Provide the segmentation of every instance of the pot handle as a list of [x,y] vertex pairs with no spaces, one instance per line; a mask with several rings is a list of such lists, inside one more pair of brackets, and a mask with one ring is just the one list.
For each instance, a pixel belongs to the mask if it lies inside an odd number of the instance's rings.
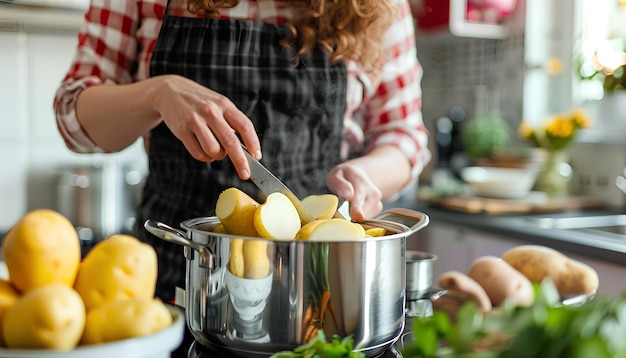
[[391,208],[380,213],[376,218],[378,220],[385,220],[395,222],[409,227],[409,232],[412,234],[422,229],[428,225],[429,221],[429,217],[425,214],[421,212],[410,209],[404,208]]
[[161,222],[153,220],[145,220],[144,227],[147,231],[163,240],[173,243],[188,247],[197,251],[200,255],[200,259],[199,266],[210,269],[214,269],[215,263],[215,255],[205,246],[194,242],[188,239],[186,233],[182,231],[169,226]]

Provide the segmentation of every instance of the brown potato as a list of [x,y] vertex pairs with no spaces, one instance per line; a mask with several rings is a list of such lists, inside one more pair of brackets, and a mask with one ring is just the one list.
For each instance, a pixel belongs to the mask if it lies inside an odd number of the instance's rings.
[[527,277],[533,282],[540,282],[549,277],[554,283],[560,295],[565,297],[586,294],[595,293],[599,285],[599,278],[597,272],[591,266],[576,260],[570,258],[558,251],[551,248],[539,245],[520,245],[509,250],[502,255],[502,259],[507,262]]
[[438,279],[438,286],[448,291],[451,295],[458,296],[464,295],[476,302],[477,305],[485,314],[492,310],[492,304],[490,299],[483,287],[475,280],[463,273],[456,271],[448,271],[441,274]]
[[520,272],[499,257],[493,256],[483,256],[474,260],[468,272],[468,276],[478,282],[485,290],[494,307],[500,306],[504,301],[509,300],[520,306],[530,306],[534,301],[534,291],[533,286],[530,280]]

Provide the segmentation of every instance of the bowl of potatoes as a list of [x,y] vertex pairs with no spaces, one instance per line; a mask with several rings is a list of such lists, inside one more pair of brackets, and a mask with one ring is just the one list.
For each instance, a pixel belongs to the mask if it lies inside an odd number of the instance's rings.
[[0,280],[0,357],[47,357],[91,358],[120,356],[135,358],[167,357],[181,344],[184,330],[184,313],[177,308],[164,303],[155,296],[157,265],[156,253],[152,247],[129,235],[113,235],[97,243],[83,258],[77,233],[69,220],[59,213],[49,209],[37,209],[26,214],[9,231],[3,240],[2,252],[8,274]]

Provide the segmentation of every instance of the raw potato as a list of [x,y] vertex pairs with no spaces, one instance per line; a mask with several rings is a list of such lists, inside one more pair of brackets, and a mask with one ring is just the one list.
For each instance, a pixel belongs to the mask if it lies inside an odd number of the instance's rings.
[[244,277],[248,279],[259,279],[267,277],[270,273],[270,262],[267,253],[267,241],[263,240],[257,240],[247,239],[243,244]]
[[76,230],[69,220],[59,213],[49,209],[37,209],[26,214],[12,227],[3,240],[3,254],[12,284],[23,294],[42,286],[52,283],[60,283],[71,287],[76,277],[81,258],[80,242]]
[[244,239],[232,239],[230,245],[229,270],[234,276],[242,278],[244,277],[244,264],[243,247]]
[[81,263],[74,287],[83,299],[86,309],[90,310],[104,304],[118,300],[132,298],[153,298],[155,293],[157,274],[157,255],[153,247],[140,241],[133,236],[120,234],[111,236],[95,245]]
[[4,339],[8,348],[15,349],[52,349],[66,351],[75,348],[81,339],[85,325],[85,307],[78,293],[65,284],[53,283],[33,290],[18,299],[6,313],[3,322]]
[[333,218],[322,222],[309,233],[308,237],[303,236],[302,239],[306,240],[315,241],[344,240],[362,239],[365,238],[365,229],[360,224],[349,221],[345,219]]
[[520,306],[530,306],[534,301],[534,291],[533,286],[530,280],[520,272],[501,258],[494,256],[483,256],[474,260],[468,271],[468,275],[482,286],[489,297],[494,307],[500,306],[505,300],[509,300]]
[[109,303],[92,310],[87,315],[83,338],[80,344],[85,345],[102,343],[126,339],[143,336],[156,332],[172,324],[172,316],[168,309],[159,299],[149,298],[135,298],[131,299],[121,300]]
[[259,203],[238,188],[232,187],[225,190],[220,194],[216,203],[216,207],[215,212],[221,223],[225,228],[227,233],[235,235],[254,237],[260,237],[254,226],[254,215]]
[[6,346],[3,337],[3,324],[4,318],[6,313],[20,297],[20,296],[16,289],[6,280],[0,279],[0,347]]
[[502,259],[504,260],[534,282],[540,282],[549,277],[554,283],[560,295],[565,297],[593,293],[597,291],[599,284],[599,278],[597,273],[591,266],[576,260],[570,258],[558,251],[551,248],[539,245],[520,245],[509,250],[502,255]]
[[365,236],[368,237],[379,237],[384,236],[387,234],[387,230],[383,228],[378,227],[374,227],[365,230]]
[[322,219],[318,220],[315,220],[308,223],[302,226],[298,232],[295,237],[296,240],[308,240],[311,234],[317,227],[319,225],[329,219],[320,220]]
[[302,204],[309,213],[317,220],[331,219],[336,213],[339,201],[336,195],[332,194],[323,194],[319,195],[311,195],[306,197],[302,200]]
[[297,210],[289,198],[285,195],[281,193],[276,192],[267,196],[265,202],[258,207],[254,214],[254,226],[260,237],[278,240],[287,241],[294,239],[301,226],[301,220]]
[[452,295],[464,295],[475,302],[478,307],[485,313],[492,311],[492,302],[484,288],[476,281],[467,275],[458,271],[448,271],[441,274],[438,279],[438,283],[439,287],[448,291]]

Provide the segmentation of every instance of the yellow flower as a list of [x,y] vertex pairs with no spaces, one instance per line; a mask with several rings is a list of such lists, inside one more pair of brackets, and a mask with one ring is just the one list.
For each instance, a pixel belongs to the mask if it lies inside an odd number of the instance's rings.
[[528,139],[533,139],[534,135],[534,131],[525,121],[521,121],[518,131],[518,133],[519,137],[525,139],[530,140]]
[[566,138],[571,136],[575,130],[574,123],[570,118],[562,117],[557,115],[557,116],[552,117],[552,119],[548,124],[546,128],[546,132],[553,137],[557,137]]

